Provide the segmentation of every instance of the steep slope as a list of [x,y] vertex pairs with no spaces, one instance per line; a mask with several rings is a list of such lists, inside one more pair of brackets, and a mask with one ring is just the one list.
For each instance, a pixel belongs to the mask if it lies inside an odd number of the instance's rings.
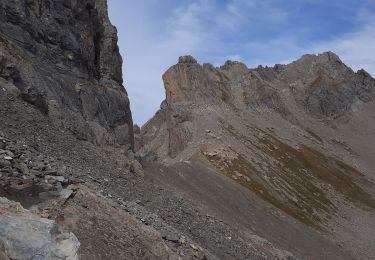
[[7,89],[24,100],[34,105],[42,112],[48,114],[55,124],[71,130],[79,139],[86,140],[99,144],[115,144],[127,145],[130,149],[133,144],[132,121],[127,94],[122,85],[122,60],[118,50],[116,29],[110,23],[107,12],[107,2],[103,0],[68,1],[62,0],[55,1],[39,0],[24,1],[20,0],[13,1],[1,1],[0,6],[0,81],[1,87]]
[[[121,58],[118,53],[116,29],[108,22],[106,0],[69,1],[71,0],[0,1],[0,196],[20,203],[25,210],[17,203],[8,202],[17,207],[19,212],[27,212],[38,221],[31,227],[27,218],[15,219],[12,212],[0,205],[0,233],[8,235],[0,239],[0,258],[24,258],[14,254],[22,253],[25,245],[30,246],[25,258],[33,257],[33,252],[45,247],[46,253],[39,258],[46,259],[63,245],[67,252],[60,252],[59,259],[76,257],[79,242],[78,256],[82,259],[251,259],[294,259],[293,255],[251,232],[244,233],[220,218],[209,216],[206,209],[202,209],[196,201],[183,197],[165,184],[156,184],[151,177],[151,171],[146,175],[131,149],[133,145],[132,121],[127,95],[122,85]],[[18,233],[30,234],[30,226],[37,237],[19,236],[9,228],[9,223],[20,223]],[[55,224],[63,231],[60,235]],[[50,250],[43,245],[51,246]]]
[[[163,259],[177,257],[177,253],[168,246],[156,229],[148,227],[131,215],[112,198],[108,182],[117,184],[117,190],[123,189],[129,200],[134,198],[142,192],[132,187],[142,182],[142,171],[131,150],[133,144],[132,121],[127,94],[122,85],[122,61],[118,51],[116,29],[109,23],[106,0],[80,1],[61,0],[55,1],[0,1],[0,196],[19,202],[22,206],[1,197],[0,214],[0,259],[34,259],[36,253],[38,259],[112,259],[119,257],[123,259],[138,259],[142,258]],[[58,233],[57,225],[67,233]],[[78,240],[70,232],[77,235]]]
[[[192,56],[181,57],[178,64],[170,68],[163,76],[167,98],[155,116],[142,127],[137,147],[139,155],[149,162],[149,169],[155,169],[154,163],[158,162],[173,168],[179,173],[166,176],[155,173],[155,178],[164,183],[175,182],[183,192],[200,200],[211,210],[237,221],[242,227],[257,230],[257,234],[301,257],[324,251],[318,244],[323,242],[328,246],[328,239],[344,248],[331,249],[337,252],[344,250],[361,259],[375,258],[374,243],[375,214],[374,180],[373,167],[375,120],[372,114],[375,104],[375,80],[363,70],[355,72],[348,68],[334,53],[329,52],[316,55],[306,55],[291,64],[249,69],[242,63],[229,61],[218,69],[209,64],[199,65]],[[288,238],[281,236],[296,226],[293,220],[303,224],[301,238],[296,236]],[[276,214],[284,226],[277,229],[260,223]],[[246,189],[240,194],[230,192],[223,198],[218,194],[231,189],[231,184]],[[211,180],[197,177],[193,172],[203,172],[214,171]],[[217,185],[215,190],[208,189],[212,183],[224,177],[225,182]],[[311,256],[335,259],[334,253],[330,256]],[[188,183],[187,178],[196,184],[194,188]],[[239,197],[250,197],[247,202]],[[306,230],[314,230],[316,236]],[[263,203],[255,203],[259,198]],[[250,213],[258,212],[249,218]],[[214,203],[215,198],[221,201]]]
[[[99,147],[91,143],[79,140],[70,132],[55,126],[50,118],[38,110],[32,105],[14,97],[11,93],[1,90],[0,101],[0,196],[21,203],[23,207],[44,218],[55,221],[63,232],[75,234],[81,244],[78,254],[81,259],[165,259],[177,257],[177,251],[166,243],[162,237],[159,230],[148,226],[130,214],[122,205],[125,201],[137,201],[142,195],[142,171],[134,160],[134,156],[126,150],[113,147]],[[3,253],[8,256],[15,252],[22,250],[22,243],[29,243],[27,239],[15,236],[17,240],[8,240],[7,248],[0,247],[0,259]],[[47,241],[35,239],[35,249],[39,248]],[[0,230],[4,229],[6,234],[7,223],[3,221],[0,225]],[[0,215],[7,220],[9,213],[1,211]],[[21,225],[17,232],[30,232]],[[14,251],[8,253],[8,247]],[[33,232],[40,232],[36,228]],[[145,217],[140,213],[140,218]],[[52,239],[51,244],[56,244]],[[47,257],[40,259],[52,259]]]
[[[292,254],[270,243],[249,230],[245,233],[222,218],[210,215],[208,210],[201,207],[200,202],[173,190],[169,184],[157,183],[151,178],[155,172],[143,172],[131,153],[126,149],[115,147],[99,147],[89,142],[80,141],[70,132],[53,125],[52,120],[32,105],[14,97],[11,93],[4,92],[0,96],[0,117],[3,121],[0,125],[0,197],[4,197],[21,203],[23,207],[45,218],[55,220],[64,232],[73,232],[79,240],[81,246],[78,252],[81,259],[239,259],[294,259]],[[10,154],[12,159],[2,160]],[[350,259],[343,254],[341,259]]]

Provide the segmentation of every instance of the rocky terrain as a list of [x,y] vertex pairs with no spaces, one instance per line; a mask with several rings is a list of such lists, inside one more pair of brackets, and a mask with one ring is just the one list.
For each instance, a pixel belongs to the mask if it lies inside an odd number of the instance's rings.
[[[4,91],[0,97],[0,117],[2,121],[0,133],[2,144],[0,174],[1,196],[17,202],[32,213],[45,219],[54,220],[58,225],[62,233],[73,233],[80,242],[78,253],[81,259],[222,259],[248,258],[253,259],[291,259],[292,254],[274,245],[250,231],[246,233],[222,219],[210,214],[195,201],[186,197],[178,191],[155,180],[152,172],[145,172],[128,150],[110,146],[99,147],[92,143],[78,140],[70,131],[54,126],[52,120],[32,105]],[[10,253],[4,249],[5,255],[11,257]],[[9,213],[4,213],[4,217],[10,217]],[[5,207],[1,212],[8,212]]]
[[[173,66],[163,75],[166,98],[157,114],[142,127],[136,138],[138,154],[150,164],[149,170],[166,184],[174,183],[178,189],[195,198],[212,210],[245,229],[257,230],[257,234],[294,253],[302,248],[306,255],[309,249],[321,251],[317,246],[319,242],[329,240],[359,259],[371,259],[375,257],[374,238],[375,231],[374,162],[372,156],[374,148],[375,119],[373,115],[375,91],[375,80],[364,70],[354,72],[333,53],[329,52],[316,55],[306,55],[291,64],[250,69],[240,62],[228,61],[219,68],[206,64],[201,65],[191,56],[181,57],[177,65]],[[155,172],[155,162],[179,173],[164,174]],[[300,238],[296,239],[297,235],[290,236],[297,222],[305,225],[298,228]],[[229,184],[240,186],[245,190],[229,192]],[[314,231],[321,236],[316,240],[305,228]],[[277,223],[281,219],[282,223],[276,228],[268,223]],[[262,206],[256,206],[256,199],[261,199]],[[208,171],[214,172],[208,177]],[[296,254],[303,259],[303,254]]]
[[157,114],[142,127],[133,127],[128,97],[122,83],[122,60],[118,51],[116,30],[109,21],[106,0],[47,0],[9,1],[0,1],[0,259],[290,259],[373,259],[375,239],[374,149],[375,123],[374,112],[375,80],[363,70],[355,72],[342,63],[334,53],[307,55],[288,65],[250,69],[240,62],[228,61],[220,69],[208,64],[200,65],[192,56],[184,56],[164,74],[166,98]]
[[126,145],[132,146],[132,120],[127,95],[122,85],[122,60],[118,50],[116,29],[111,25],[108,18],[106,1],[102,0],[68,1],[33,1],[13,0],[0,2],[0,77],[2,81],[2,86],[28,102],[34,105],[42,112],[49,115],[56,125],[64,127],[75,133],[77,138],[94,142],[100,144],[106,143]]

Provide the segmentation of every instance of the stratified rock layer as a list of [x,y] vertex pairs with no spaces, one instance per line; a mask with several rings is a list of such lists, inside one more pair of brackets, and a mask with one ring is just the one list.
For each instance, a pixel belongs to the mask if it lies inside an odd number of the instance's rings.
[[98,144],[115,143],[122,145],[133,146],[132,121],[127,94],[122,85],[122,60],[118,50],[116,29],[110,23],[107,12],[107,2],[103,0],[86,0],[82,1],[62,0],[53,1],[43,0],[35,0],[25,1],[21,0],[11,1],[6,0],[0,2],[0,86],[7,89],[24,100],[34,105],[53,119],[55,123],[69,129],[81,139],[90,141]]

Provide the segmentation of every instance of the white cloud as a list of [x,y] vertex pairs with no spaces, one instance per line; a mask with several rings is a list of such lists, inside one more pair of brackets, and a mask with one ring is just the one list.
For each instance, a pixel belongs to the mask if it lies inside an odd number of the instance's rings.
[[248,52],[253,53],[255,57],[257,53],[261,55],[255,59],[251,58],[245,61],[249,63],[250,66],[257,66],[258,64],[267,65],[272,65],[277,63],[286,64],[291,62],[304,54],[315,54],[327,51],[332,51],[339,55],[343,62],[350,66],[353,70],[364,69],[375,77],[375,15],[368,14],[365,16],[361,16],[361,20],[366,16],[366,23],[364,24],[358,29],[356,31],[344,34],[325,41],[312,42],[307,45],[302,45],[298,43],[298,38],[292,36],[284,37],[274,38],[266,42],[259,43],[255,42],[251,42],[244,45],[244,49]]
[[261,0],[263,1],[255,0],[231,0],[226,6],[226,11],[227,15],[230,15],[232,19],[239,21],[251,20],[256,21],[264,21],[268,24],[273,23],[279,23],[287,20],[289,16],[289,11],[281,4],[280,6],[280,1],[270,0]]
[[189,4],[180,6],[176,8],[172,11],[172,15],[167,19],[167,25],[174,29],[195,30],[201,26],[202,15],[203,16],[209,13],[213,10],[214,6],[214,2],[210,0],[197,0],[195,1],[191,1]]

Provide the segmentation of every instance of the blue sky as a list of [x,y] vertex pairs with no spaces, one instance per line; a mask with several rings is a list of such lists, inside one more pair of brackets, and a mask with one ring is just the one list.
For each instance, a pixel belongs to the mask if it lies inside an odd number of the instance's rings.
[[164,88],[161,76],[168,68],[176,63],[179,56],[191,53],[201,63],[210,63],[219,66],[229,59],[242,61],[250,67],[280,63],[287,63],[307,53],[317,53],[330,50],[336,52],[342,60],[354,69],[364,68],[375,76],[375,0],[217,0],[109,0],[109,12],[112,23],[118,28],[120,49],[124,60],[123,66],[125,87],[129,93],[134,122],[141,125],[153,116],[164,97]]

